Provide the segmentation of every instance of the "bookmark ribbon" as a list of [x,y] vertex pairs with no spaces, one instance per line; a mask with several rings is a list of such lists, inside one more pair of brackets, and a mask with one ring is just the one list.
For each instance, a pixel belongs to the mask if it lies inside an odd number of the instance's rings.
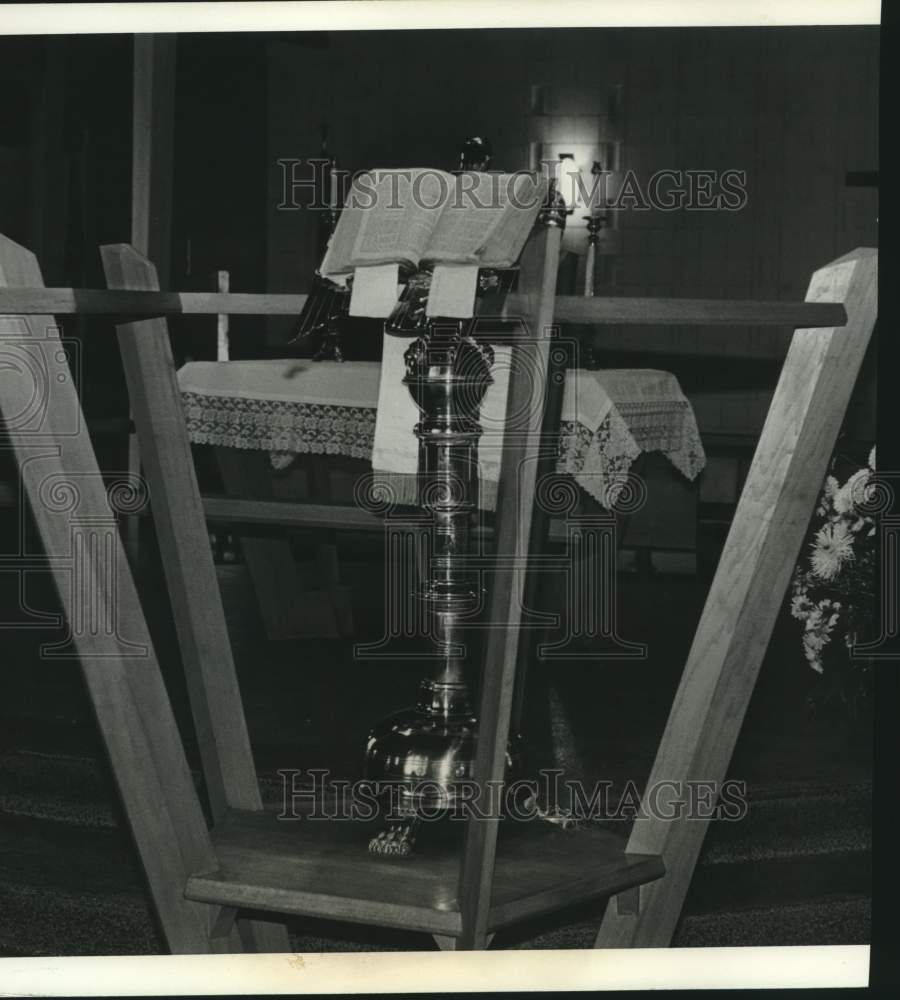
[[398,286],[399,264],[391,264],[360,266],[355,269],[349,308],[349,316],[376,318],[387,318],[393,310],[398,298]]
[[426,317],[469,318],[473,316],[478,272],[478,265],[449,265],[437,264],[434,268],[429,290],[426,311]]

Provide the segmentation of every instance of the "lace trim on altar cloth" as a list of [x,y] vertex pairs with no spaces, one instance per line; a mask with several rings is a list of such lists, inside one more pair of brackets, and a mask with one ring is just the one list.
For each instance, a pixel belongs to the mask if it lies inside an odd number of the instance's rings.
[[619,491],[625,487],[631,465],[642,451],[619,414],[613,409],[603,420],[595,433],[579,423],[572,421],[562,422],[560,429],[559,455],[556,472],[571,474],[582,488],[605,508],[611,508]]
[[[268,451],[272,466],[279,471],[288,468],[299,454],[327,454],[370,460],[374,443],[376,412],[375,408],[197,394],[186,390],[182,396],[189,439],[192,443]],[[561,422],[557,472],[571,474],[580,486],[607,509],[615,502],[617,490],[625,489],[631,465],[642,452],[661,451],[686,478],[694,480],[706,463],[695,418],[688,402],[620,402],[610,410],[595,432],[576,421]],[[392,502],[402,505],[416,504],[417,476],[375,471],[375,480],[387,488]],[[497,488],[495,483],[484,479],[480,484],[479,506],[483,509],[495,509]]]
[[692,482],[704,467],[706,460],[694,414],[689,402],[685,399],[680,401],[650,402],[620,401],[615,406],[625,426],[625,432],[631,436],[643,452],[661,451],[682,474]]
[[189,438],[193,443],[267,451],[273,454],[273,464],[277,468],[289,465],[297,454],[331,454],[363,459],[371,458],[376,411],[368,407],[340,406],[248,398],[202,395],[183,391],[182,396]]

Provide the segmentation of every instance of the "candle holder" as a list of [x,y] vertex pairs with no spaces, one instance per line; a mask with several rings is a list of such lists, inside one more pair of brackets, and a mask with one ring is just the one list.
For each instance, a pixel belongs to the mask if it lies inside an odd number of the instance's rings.
[[341,324],[348,312],[352,278],[344,285],[323,277],[317,270],[310,292],[288,340],[291,345],[303,342],[316,344],[313,360],[332,360],[342,362],[344,358]]
[[[418,502],[431,515],[433,544],[429,571],[418,592],[438,660],[436,668],[421,681],[416,705],[386,718],[371,730],[366,751],[366,777],[392,787],[396,794],[386,828],[368,843],[371,853],[407,856],[412,852],[422,813],[432,815],[454,808],[463,784],[472,780],[477,722],[473,709],[466,674],[467,645],[461,637],[467,623],[473,621],[483,602],[479,579],[467,565],[470,521],[478,505],[478,441],[482,433],[479,421],[481,404],[492,379],[493,349],[472,337],[472,321],[428,320],[425,331],[405,352],[406,375],[403,380],[422,416],[414,431],[419,441]],[[507,768],[517,769],[519,739],[513,737],[507,757]]]
[[[418,470],[418,502],[432,517],[433,555],[418,594],[438,657],[438,664],[420,684],[417,704],[377,723],[370,732],[366,752],[366,777],[377,784],[382,783],[396,792],[385,828],[369,841],[368,850],[374,854],[406,857],[412,853],[423,816],[453,810],[473,781],[477,723],[469,693],[463,631],[474,619],[483,602],[479,582],[467,565],[470,520],[478,507],[478,448],[481,404],[492,381],[493,349],[475,334],[478,319],[458,320],[427,318],[428,271],[409,277],[402,297],[387,324],[388,332],[420,333],[404,354],[406,374],[403,380],[422,416],[414,431],[419,441]],[[515,283],[518,269],[480,271],[475,300],[489,301],[492,308]],[[512,732],[506,750],[506,778],[520,774],[524,760],[524,741],[519,733]],[[538,225],[565,227],[565,202],[553,191],[539,218]],[[492,335],[504,325],[491,322]]]
[[590,297],[594,295],[596,260],[596,249],[599,242],[600,233],[606,223],[606,217],[602,212],[583,217],[587,223],[588,245],[585,268],[584,296]]

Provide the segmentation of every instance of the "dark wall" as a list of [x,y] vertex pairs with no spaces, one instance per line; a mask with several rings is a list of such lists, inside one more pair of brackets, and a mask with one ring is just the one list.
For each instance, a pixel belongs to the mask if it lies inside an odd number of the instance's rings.
[[[232,291],[257,291],[265,288],[266,162],[265,114],[267,78],[265,37],[255,34],[179,35],[177,51],[172,240],[172,286],[178,289],[215,290],[217,270],[229,270]],[[215,357],[214,321],[205,318],[179,322],[179,350],[201,357]],[[252,318],[231,317],[230,338],[233,358],[258,352],[260,322]]]
[[[840,28],[439,31],[338,33],[323,36],[318,47],[295,45],[284,35],[269,46],[267,280],[271,291],[306,290],[317,262],[314,212],[278,210],[283,184],[278,158],[317,156],[322,123],[327,123],[340,163],[349,169],[396,165],[451,166],[461,137],[483,133],[494,141],[497,165],[511,170],[528,166],[529,117],[533,87],[603,89],[622,84],[622,165],[644,180],[660,168],[746,170],[748,203],[740,212],[625,211],[620,214],[619,294],[802,300],[813,269],[859,245],[877,246],[877,190],[846,186],[846,172],[877,169],[878,28]],[[676,372],[702,412],[704,429],[752,433],[758,430],[790,331],[773,329],[731,330],[726,338],[716,329],[605,329],[595,337],[606,363],[666,367]],[[277,341],[285,324],[273,321],[270,336]]]
[[0,115],[0,231],[37,252],[47,284],[95,283],[101,279],[97,244],[127,238],[130,213],[131,36],[87,35],[8,38],[0,40],[0,81],[5,97]]
[[[230,270],[233,289],[306,290],[316,263],[317,222],[314,213],[281,211],[281,157],[310,158],[319,153],[323,123],[342,165],[352,170],[377,165],[452,165],[460,138],[478,132],[493,139],[497,164],[510,170],[528,165],[528,120],[533,88],[623,88],[623,165],[644,178],[658,168],[744,168],[748,175],[748,205],[741,213],[623,212],[620,219],[619,291],[625,294],[802,298],[812,268],[856,246],[876,244],[877,192],[845,185],[846,172],[877,167],[878,32],[875,28],[469,31],[183,35],[178,38],[174,157],[173,286],[212,289],[217,268]],[[0,84],[11,97],[0,106],[0,230],[37,251],[49,284],[102,284],[97,244],[129,239],[132,39],[125,35],[0,39]],[[701,369],[695,358],[715,348],[718,357],[777,358],[788,331],[749,330],[723,344],[715,330],[603,330],[602,349],[617,364],[634,348],[678,370],[688,380]],[[237,357],[258,353],[260,323],[235,319],[233,341]],[[202,323],[184,324],[179,342],[199,356],[212,351],[212,335]],[[103,374],[107,345],[87,369]],[[273,323],[270,338],[278,342],[287,320]],[[723,406],[716,400],[705,409],[712,422]]]
[[340,161],[351,170],[374,165],[451,165],[461,136],[486,133],[495,142],[497,164],[512,169],[528,166],[527,121],[533,85],[570,88],[624,85],[623,164],[645,179],[659,168],[736,168],[748,171],[748,205],[742,212],[629,212],[623,214],[623,293],[802,297],[811,270],[826,259],[876,238],[877,203],[874,191],[844,186],[846,171],[875,168],[877,161],[878,34],[875,28],[475,31],[332,33],[314,50],[280,40],[272,44],[269,65],[269,272],[271,287],[306,288],[314,243],[309,213],[276,211],[282,179],[277,158],[317,154],[321,123],[327,122]]
[[[36,252],[47,285],[104,286],[98,250],[100,244],[129,241],[131,233],[131,178],[133,38],[129,34],[9,38],[0,40],[0,84],[8,99],[0,103],[0,231]],[[172,244],[172,287],[213,289],[216,269],[229,268],[234,289],[259,289],[265,285],[266,161],[265,139],[266,40],[257,34],[185,35],[178,37],[175,88]],[[87,411],[123,412],[127,404],[110,324],[88,319],[67,321],[66,333],[83,337],[84,401]],[[213,320],[173,323],[178,350],[202,355],[214,345]],[[250,353],[259,340],[240,318],[232,322],[236,351]]]

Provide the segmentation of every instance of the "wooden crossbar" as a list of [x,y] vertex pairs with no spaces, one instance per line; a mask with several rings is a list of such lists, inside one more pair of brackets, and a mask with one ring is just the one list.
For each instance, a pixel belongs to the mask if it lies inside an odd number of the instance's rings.
[[263,500],[221,496],[203,495],[201,499],[205,516],[209,520],[284,527],[331,528],[346,530],[383,530],[385,523],[383,519],[363,509],[349,505],[316,504],[283,500]]
[[[830,328],[844,326],[848,320],[841,303],[780,302],[704,299],[678,299],[631,297],[591,298],[572,296],[556,296],[554,304],[554,322],[578,324],[740,326],[770,326],[800,328]],[[176,315],[293,315],[301,311],[308,296],[299,294],[198,292],[177,292],[59,288],[39,289],[0,289],[0,314],[20,315],[47,314],[61,315],[86,314],[142,317]],[[530,295],[517,293],[507,296],[503,314],[507,318],[533,315],[537,304]]]
[[176,292],[152,290],[53,288],[0,289],[0,314],[15,315],[66,315],[79,314],[110,315],[118,317],[148,317],[174,315],[299,315],[308,297],[303,294],[196,292]]
[[[580,325],[604,324],[665,326],[669,325],[714,326],[770,326],[796,328],[824,327],[842,327],[847,321],[846,313],[841,303],[828,303],[627,297],[603,297],[556,296],[554,306],[554,322]],[[507,316],[530,314],[534,306],[529,296],[515,294],[508,297],[505,310]]]

